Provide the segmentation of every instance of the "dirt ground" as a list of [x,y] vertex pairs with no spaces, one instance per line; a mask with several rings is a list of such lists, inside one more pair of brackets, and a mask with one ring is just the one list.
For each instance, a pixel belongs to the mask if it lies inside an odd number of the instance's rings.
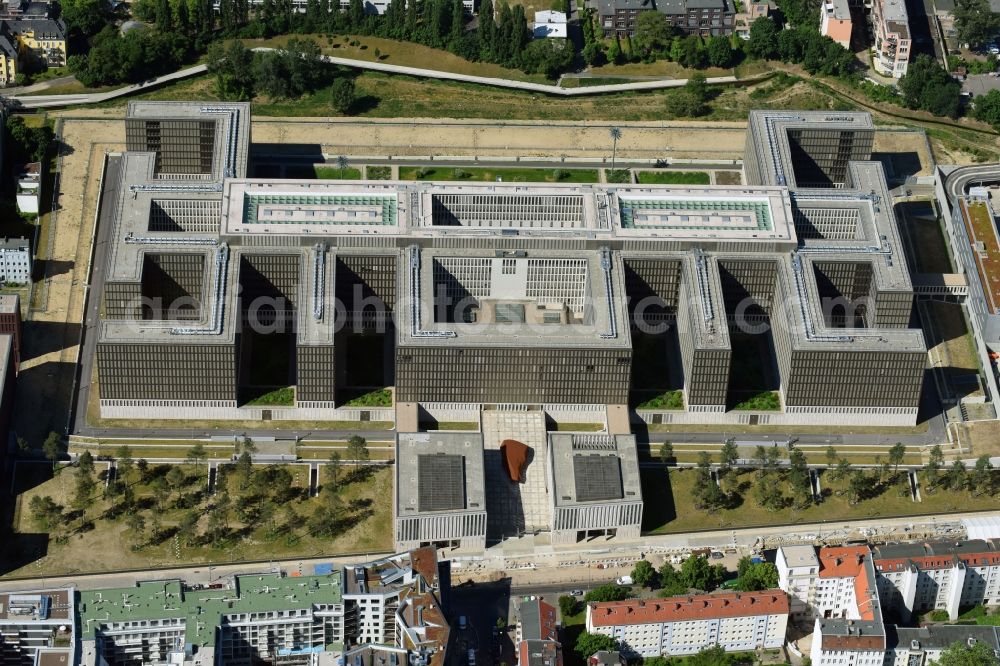
[[15,432],[37,447],[49,431],[63,432],[67,422],[71,388],[76,367],[80,329],[83,314],[84,288],[88,274],[96,203],[98,196],[104,151],[121,149],[124,139],[124,126],[120,121],[87,122],[66,119],[62,126],[62,161],[54,227],[49,232],[55,236],[50,256],[47,247],[38,248],[38,256],[44,263],[48,294],[39,311],[30,312],[24,324],[22,353],[14,422]]
[[971,455],[963,455],[963,457],[978,457],[983,455],[1000,456],[1000,421],[992,420],[988,421],[978,421],[959,424],[957,428],[960,441],[964,444],[971,445]]

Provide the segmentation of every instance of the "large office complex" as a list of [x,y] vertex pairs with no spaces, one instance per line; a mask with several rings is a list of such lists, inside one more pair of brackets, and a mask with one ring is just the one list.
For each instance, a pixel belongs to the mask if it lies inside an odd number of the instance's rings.
[[[248,180],[249,105],[139,102],[128,107],[126,154],[113,164],[114,224],[97,346],[101,414],[107,418],[337,419],[346,397],[358,386],[393,385],[396,399],[429,414],[458,405],[625,406],[648,350],[666,359],[667,375],[684,396],[684,409],[655,416],[664,422],[701,422],[913,425],[916,419],[926,354],[921,333],[909,328],[912,290],[881,165],[871,159],[873,129],[867,113],[753,112],[748,132],[745,186],[652,186]],[[758,411],[732,409],[748,387],[780,395],[780,410]],[[274,409],[253,406],[255,395],[294,386],[294,403]],[[756,356],[765,360],[751,372],[743,364]]]

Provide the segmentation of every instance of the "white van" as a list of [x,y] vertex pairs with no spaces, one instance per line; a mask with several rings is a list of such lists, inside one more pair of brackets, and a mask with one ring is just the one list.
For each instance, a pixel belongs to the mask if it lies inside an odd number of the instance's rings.
[[620,585],[625,586],[633,585],[633,580],[631,576],[627,575],[616,579],[616,584]]

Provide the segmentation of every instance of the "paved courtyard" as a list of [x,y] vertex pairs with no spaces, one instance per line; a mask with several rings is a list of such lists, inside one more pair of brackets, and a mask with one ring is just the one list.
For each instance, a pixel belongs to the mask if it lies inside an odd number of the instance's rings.
[[[487,511],[488,518],[487,535],[489,540],[499,539],[521,533],[548,529],[550,523],[548,494],[546,476],[546,432],[544,411],[509,411],[487,410],[482,413]],[[512,482],[504,471],[501,459],[500,444],[506,439],[516,439],[530,448],[523,484]]]

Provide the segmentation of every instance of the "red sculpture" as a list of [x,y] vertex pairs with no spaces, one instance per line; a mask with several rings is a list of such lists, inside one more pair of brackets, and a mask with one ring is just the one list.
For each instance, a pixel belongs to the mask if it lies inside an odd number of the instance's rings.
[[507,439],[502,442],[500,447],[504,469],[511,481],[517,483],[522,481],[522,471],[528,456],[529,447],[519,441],[511,439]]

